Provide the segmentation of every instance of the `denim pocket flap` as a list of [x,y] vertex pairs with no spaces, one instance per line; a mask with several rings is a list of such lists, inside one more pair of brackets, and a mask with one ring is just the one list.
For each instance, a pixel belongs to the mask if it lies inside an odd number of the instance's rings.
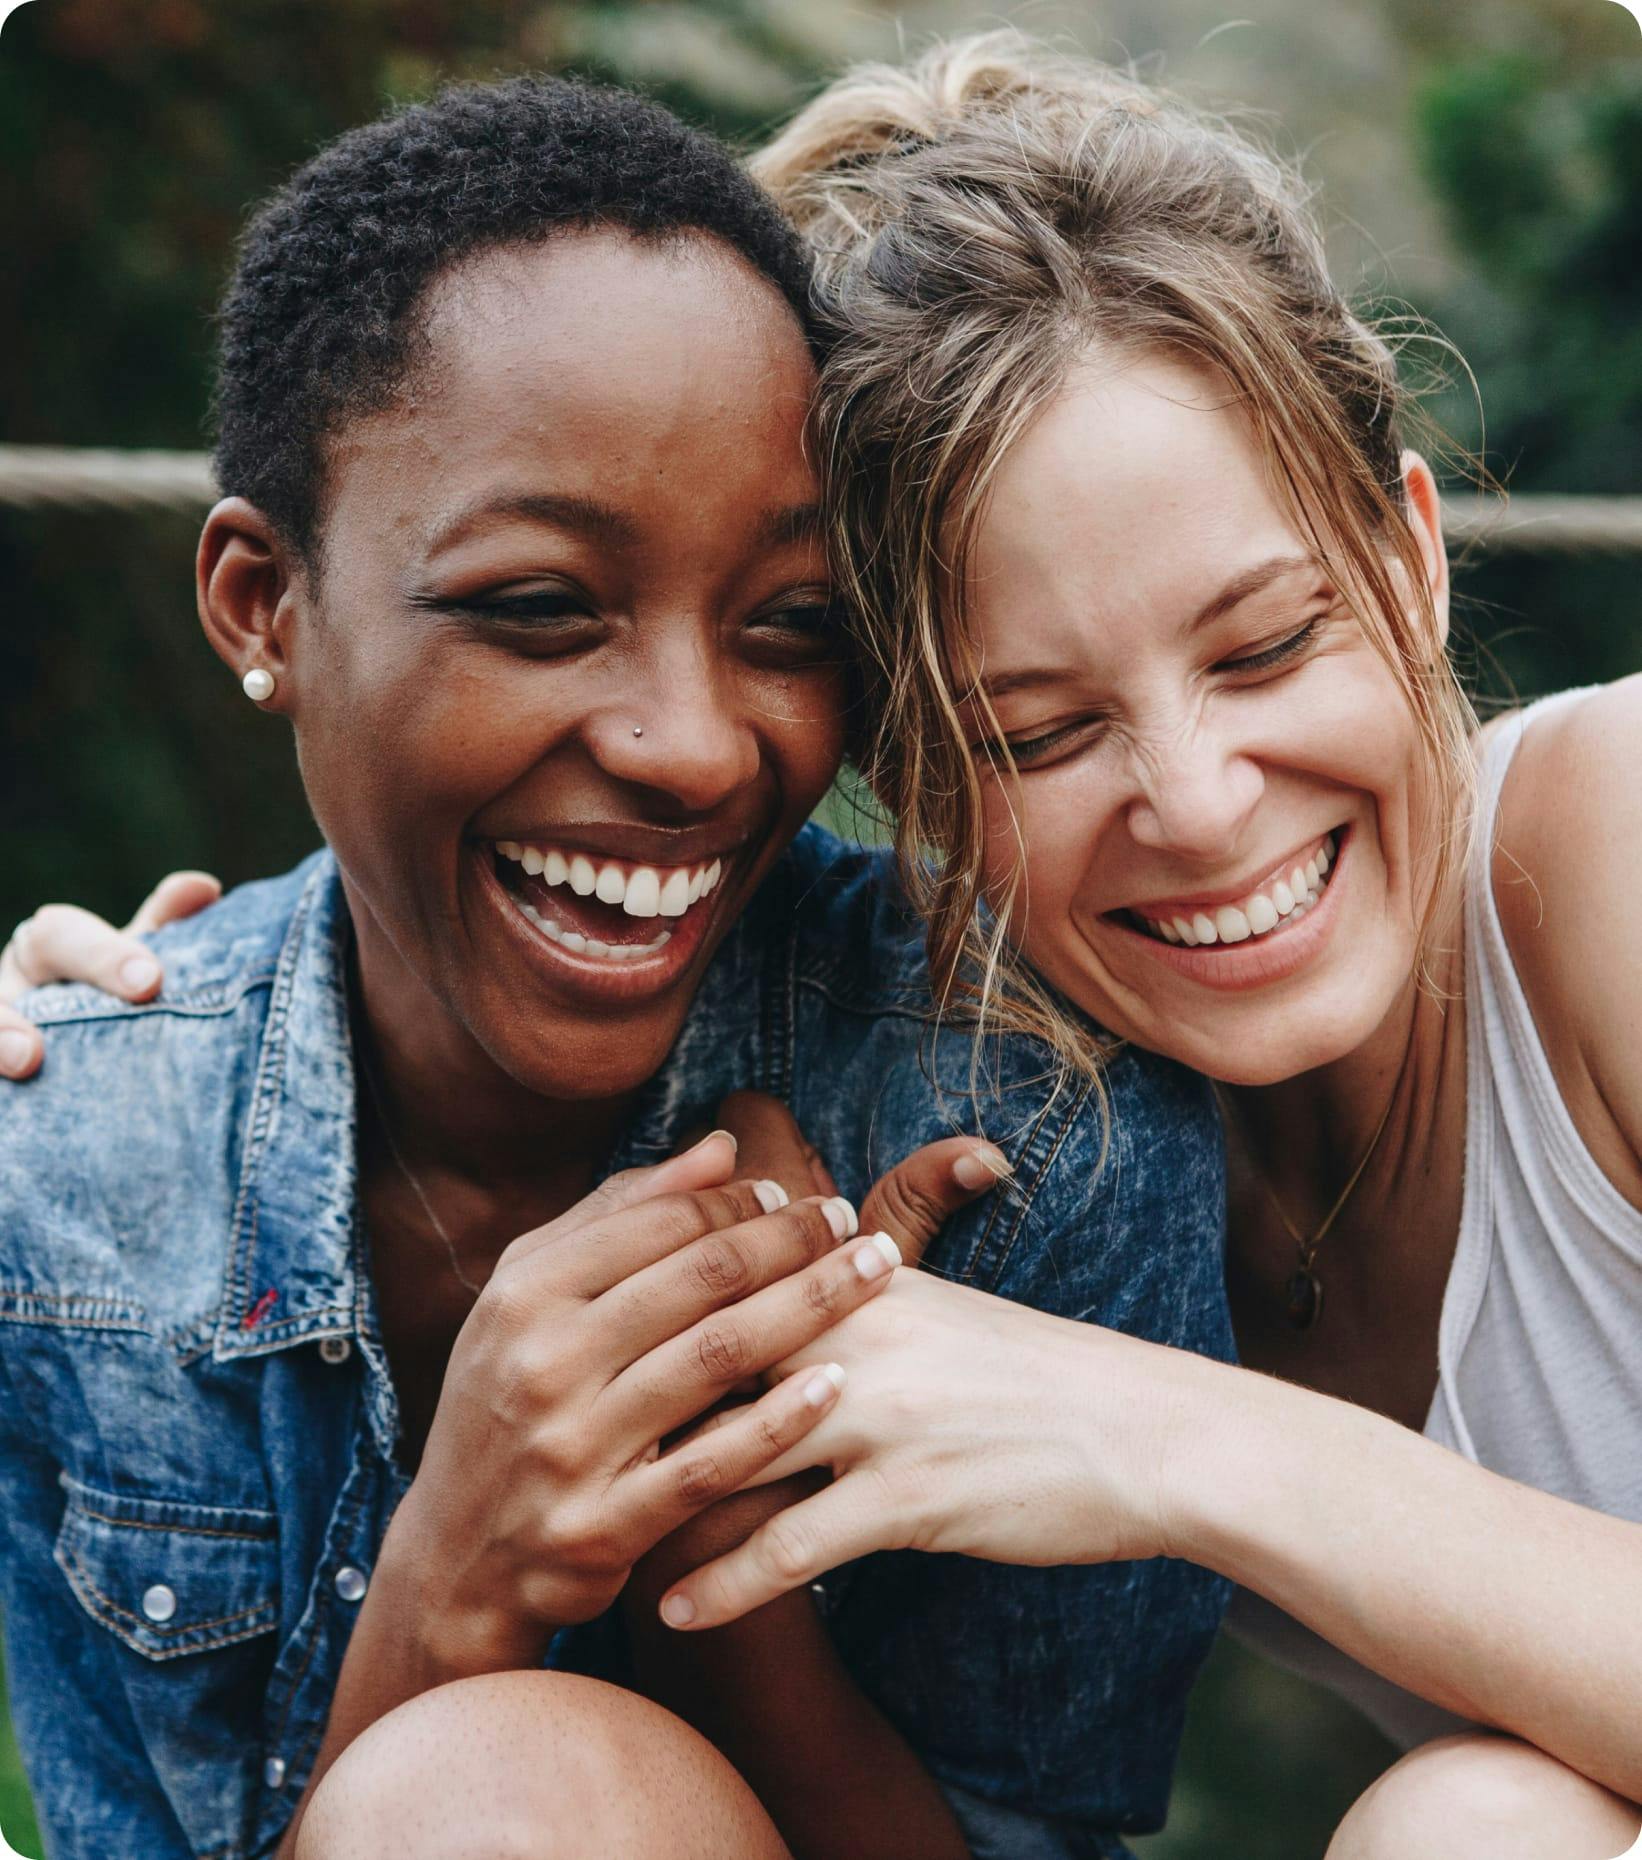
[[68,1499],[54,1557],[86,1612],[144,1658],[159,1661],[224,1647],[272,1630],[278,1621],[279,1571],[277,1518],[270,1512],[111,1494],[64,1476],[60,1479]]

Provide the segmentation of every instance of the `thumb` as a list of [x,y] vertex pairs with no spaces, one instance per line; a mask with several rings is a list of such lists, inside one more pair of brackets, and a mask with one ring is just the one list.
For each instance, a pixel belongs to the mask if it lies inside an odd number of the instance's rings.
[[572,1212],[582,1219],[593,1213],[601,1215],[622,1210],[664,1194],[693,1191],[722,1186],[736,1173],[737,1139],[727,1131],[715,1129],[689,1149],[658,1164],[629,1169],[606,1178]]
[[914,1152],[878,1181],[867,1197],[860,1214],[860,1232],[887,1231],[900,1245],[906,1264],[916,1264],[948,1219],[1012,1174],[1011,1164],[999,1149],[976,1138],[941,1139]]

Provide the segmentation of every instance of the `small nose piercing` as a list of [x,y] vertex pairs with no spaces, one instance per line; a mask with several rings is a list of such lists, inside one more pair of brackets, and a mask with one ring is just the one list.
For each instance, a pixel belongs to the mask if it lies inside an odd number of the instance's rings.
[[633,734],[636,739],[643,736],[643,727],[636,724],[633,728]]

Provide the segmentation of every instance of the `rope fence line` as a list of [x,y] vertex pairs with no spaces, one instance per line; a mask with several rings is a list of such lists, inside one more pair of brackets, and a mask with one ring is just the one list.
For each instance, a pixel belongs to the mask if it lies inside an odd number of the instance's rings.
[[[162,509],[197,515],[216,495],[209,457],[204,452],[75,448],[0,445],[0,505],[27,508],[56,506],[125,510]],[[1519,495],[1505,500],[1462,494],[1445,500],[1445,530],[1454,544],[1523,553],[1642,553],[1642,497]]]

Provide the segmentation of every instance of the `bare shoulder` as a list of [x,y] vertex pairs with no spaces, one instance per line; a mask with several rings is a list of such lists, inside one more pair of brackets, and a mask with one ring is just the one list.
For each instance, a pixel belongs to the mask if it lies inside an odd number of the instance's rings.
[[1493,863],[1493,887],[1502,925],[1541,1037],[1581,1134],[1623,1193],[1642,1203],[1642,940],[1636,936],[1642,881],[1628,851],[1642,831],[1642,675],[1595,690],[1588,698],[1534,724],[1524,738],[1504,785]]

